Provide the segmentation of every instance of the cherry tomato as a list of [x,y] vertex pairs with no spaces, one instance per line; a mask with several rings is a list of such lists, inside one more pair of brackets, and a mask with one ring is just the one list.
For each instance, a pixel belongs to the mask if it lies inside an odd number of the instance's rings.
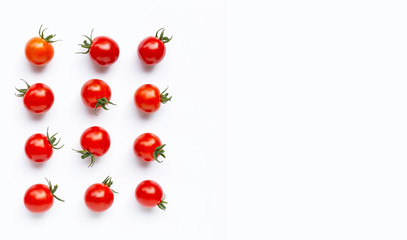
[[164,104],[169,101],[171,101],[172,97],[168,97],[168,93],[165,93],[167,89],[166,89],[161,93],[160,93],[158,88],[155,86],[151,84],[146,84],[144,85],[143,85],[137,89],[134,95],[134,100],[137,108],[142,111],[147,113],[151,113],[157,111],[162,103]]
[[88,208],[89,209],[95,212],[101,212],[106,210],[112,206],[114,200],[114,196],[113,192],[115,192],[110,188],[113,183],[111,179],[112,178],[108,176],[102,183],[97,183],[93,184],[87,189],[85,193],[84,198],[85,203]]
[[139,184],[136,188],[135,192],[135,196],[137,200],[142,206],[147,207],[153,207],[158,206],[160,209],[165,210],[167,206],[163,205],[168,203],[164,201],[165,197],[162,190],[161,186],[156,182],[151,180],[146,180],[139,183]]
[[165,152],[163,148],[164,148],[165,144],[162,144],[160,139],[159,138],[159,137],[154,134],[150,133],[145,133],[137,137],[134,143],[133,148],[136,155],[139,159],[146,161],[151,161],[155,160],[160,163],[162,162],[157,157],[161,156],[165,158],[164,152]]
[[[164,28],[160,28],[156,33],[155,37],[151,36],[144,39],[139,43],[138,48],[138,55],[140,59],[144,64],[149,65],[154,65],[158,63],[164,58],[166,51],[165,43],[168,43],[172,38],[173,37],[169,38],[164,36]],[[162,31],[161,32],[160,36],[158,36],[160,31]]]
[[25,106],[29,111],[37,114],[46,112],[50,109],[53,104],[54,100],[54,96],[53,92],[50,87],[42,83],[37,83],[30,86],[28,83],[23,80],[26,84],[27,88],[25,89],[16,89],[19,93],[15,95],[23,98],[23,102]]
[[40,66],[41,66],[45,65],[51,61],[54,55],[54,49],[52,45],[52,43],[56,42],[55,40],[51,40],[57,35],[50,35],[46,37],[44,37],[44,31],[47,29],[42,29],[42,24],[39,30],[39,37],[34,37],[30,39],[27,43],[25,47],[25,55],[29,62],[30,62],[35,65]]
[[33,135],[28,138],[25,144],[25,151],[26,155],[31,161],[38,162],[42,162],[46,161],[51,158],[51,157],[53,153],[53,149],[59,149],[63,147],[63,145],[59,147],[56,146],[60,143],[60,138],[57,142],[55,138],[56,134],[49,136],[47,128],[47,135],[42,134],[38,133]]
[[91,162],[89,167],[93,166],[95,162],[95,156],[101,156],[105,154],[109,150],[110,146],[110,137],[108,133],[104,128],[98,126],[94,126],[85,130],[82,134],[80,140],[81,145],[84,150],[74,150],[82,154],[81,158],[83,159],[91,156]]
[[54,195],[54,194],[58,187],[57,185],[52,186],[51,182],[47,179],[48,186],[43,184],[37,184],[33,185],[29,188],[27,190],[25,193],[24,199],[24,203],[27,209],[32,212],[37,213],[45,212],[51,208],[53,204],[53,198],[55,198],[60,201],[64,202],[65,201],[61,199]]
[[96,112],[97,108],[102,108],[106,110],[108,110],[106,106],[106,105],[111,104],[115,105],[114,103],[110,102],[111,96],[111,90],[108,84],[102,80],[98,79],[91,79],[86,82],[82,87],[81,92],[82,100],[83,102],[87,107],[94,108],[96,114]]
[[106,36],[100,36],[92,39],[93,29],[92,30],[90,36],[83,35],[88,39],[84,40],[83,44],[78,45],[88,50],[85,52],[78,52],[84,54],[89,53],[90,57],[98,64],[104,66],[110,65],[116,62],[119,56],[120,51],[117,43],[112,39]]

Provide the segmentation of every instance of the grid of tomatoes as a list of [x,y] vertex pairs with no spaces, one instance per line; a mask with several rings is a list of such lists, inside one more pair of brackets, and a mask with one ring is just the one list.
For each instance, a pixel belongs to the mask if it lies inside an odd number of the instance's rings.
[[[82,159],[89,159],[89,167],[94,166],[96,157],[102,156],[108,152],[111,142],[109,134],[105,129],[99,126],[91,126],[84,131],[80,138],[81,149],[71,149],[79,154]],[[107,67],[118,60],[120,52],[119,46],[115,40],[106,36],[100,36],[93,38],[93,29],[88,37],[84,34],[85,40],[79,45],[85,49],[81,54],[89,54],[90,58],[97,64]],[[25,108],[34,114],[44,114],[52,107],[54,100],[54,94],[51,88],[45,84],[41,83],[30,84],[22,79],[25,84],[25,88],[17,88],[16,96],[22,98]],[[25,141],[25,153],[28,159],[34,162],[46,162],[52,157],[53,151],[64,147],[61,143],[61,138],[57,138],[57,133],[50,135],[48,127],[46,133],[35,133]],[[100,79],[91,79],[84,83],[80,91],[83,104],[94,110],[95,115],[100,109],[107,110],[109,105],[114,107],[115,103],[111,102],[111,90],[107,82]],[[24,204],[29,211],[37,213],[45,212],[52,207],[54,199],[65,201],[55,195],[58,185],[52,185],[51,181],[46,179],[47,184],[34,184],[26,190],[24,197]],[[52,60],[54,55],[54,49],[52,44],[59,40],[55,40],[55,34],[44,36],[45,29],[41,26],[37,37],[30,38],[25,47],[25,56],[30,63],[37,66],[44,66]],[[113,183],[111,176],[107,176],[102,182],[93,184],[85,191],[84,201],[89,210],[96,212],[101,212],[110,208],[113,204],[115,191],[111,187]],[[167,88],[162,91],[152,84],[144,84],[134,92],[134,103],[136,108],[145,113],[151,114],[157,111],[161,105],[170,101],[172,97],[167,93]],[[138,44],[138,55],[141,62],[146,65],[156,65],[164,58],[166,51],[165,44],[172,40],[164,35],[164,28],[160,28],[154,36],[147,37]],[[165,144],[163,144],[158,136],[152,133],[143,133],[135,139],[133,146],[135,156],[142,161],[153,161],[162,162],[161,158],[165,158],[164,151]],[[144,180],[138,184],[135,190],[135,197],[139,204],[145,207],[159,207],[162,211],[166,209],[165,195],[160,185],[152,180]]]

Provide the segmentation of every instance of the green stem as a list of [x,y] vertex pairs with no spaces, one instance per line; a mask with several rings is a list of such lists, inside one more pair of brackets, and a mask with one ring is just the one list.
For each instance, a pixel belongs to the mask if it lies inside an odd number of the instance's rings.
[[97,99],[97,103],[96,103],[94,111],[96,115],[96,111],[99,106],[103,108],[104,110],[108,110],[109,109],[105,106],[109,104],[113,105],[117,105],[115,104],[114,103],[109,101],[106,97],[103,98]]
[[163,204],[168,204],[168,202],[164,201],[166,196],[165,197],[165,193],[164,196],[160,203],[159,202],[158,206],[160,209],[165,211],[166,210],[166,206]]
[[171,101],[172,97],[173,96],[168,97],[169,94],[167,93],[166,92],[168,88],[168,86],[160,95],[160,99],[161,103],[165,104],[166,103],[169,101]]
[[49,136],[49,131],[48,133],[49,127],[47,127],[47,138],[49,142],[53,149],[60,149],[65,145],[63,145],[59,147],[56,146],[60,143],[61,138],[57,139],[59,140],[57,142],[55,136],[58,134],[56,133],[51,136]]
[[[103,184],[109,187],[110,189],[111,187],[111,186],[113,183],[113,181],[112,181],[110,176],[107,176],[102,183]],[[119,193],[115,191],[116,190],[111,189],[113,193]]]
[[15,88],[19,93],[14,94],[18,97],[24,97],[26,93],[30,87],[30,85],[23,79],[19,79],[25,82],[26,86],[26,88],[21,89]]
[[[162,41],[164,44],[169,42],[174,37],[172,36],[169,38],[165,36],[164,37],[164,33],[165,29],[164,28],[160,28],[156,33],[155,37]],[[161,31],[161,33],[159,32]],[[160,36],[159,34],[160,33]]]
[[93,32],[94,29],[92,29],[90,36],[84,35],[83,35],[86,39],[84,40],[82,44],[77,44],[79,45],[83,48],[87,49],[85,50],[87,51],[81,52],[76,52],[76,54],[85,54],[89,53],[91,45],[92,45],[93,40],[92,36]]
[[164,148],[166,144],[162,144],[164,145],[161,145],[155,148],[154,152],[153,153],[153,157],[157,162],[162,163],[162,161],[158,160],[158,157],[161,156],[165,158],[167,157],[164,154],[165,150],[162,148]]
[[91,159],[91,162],[88,167],[92,167],[95,163],[95,158],[94,154],[93,154],[90,152],[86,150],[79,150],[71,149],[83,155],[81,155],[81,158],[84,159],[88,157],[92,158]]
[[52,186],[51,181],[46,178],[45,178],[48,184],[48,186],[53,197],[62,202],[66,202],[65,201],[61,199],[54,194],[58,188],[58,185],[56,185]]

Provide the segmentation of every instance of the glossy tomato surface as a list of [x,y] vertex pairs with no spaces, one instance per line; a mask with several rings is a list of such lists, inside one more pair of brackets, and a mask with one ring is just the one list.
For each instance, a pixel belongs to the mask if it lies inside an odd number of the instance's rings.
[[114,199],[114,195],[112,191],[109,187],[104,184],[100,183],[98,183],[91,185],[86,191],[84,196],[84,200],[87,207],[91,210],[95,212],[101,212],[106,210],[112,206]]
[[160,93],[159,89],[155,86],[151,84],[147,84],[140,86],[136,91],[134,95],[134,99],[136,107],[140,110],[147,113],[152,113],[158,110],[159,109],[161,104]]
[[24,197],[24,203],[27,209],[32,212],[39,213],[44,212],[48,210],[52,207],[53,203],[53,196],[48,186],[47,186],[43,184],[36,184],[27,189],[27,190]]
[[157,147],[161,146],[162,145],[161,141],[157,135],[150,133],[145,133],[143,134],[142,134],[138,137],[136,139],[133,146],[134,152],[139,159],[146,161],[151,161],[155,160],[153,155]]
[[83,149],[88,151],[94,155],[97,156],[101,156],[103,155],[109,150],[111,142],[110,141],[110,137],[108,133],[104,128],[97,126],[93,126],[85,130],[81,136],[80,142]]
[[105,66],[106,65],[110,65],[116,62],[119,56],[120,51],[118,45],[114,40],[109,37],[104,36],[100,36],[93,39],[89,51],[90,56],[97,64]]
[[28,61],[35,65],[40,66],[41,66],[45,65],[51,61],[54,55],[54,49],[51,43],[47,42],[47,41],[40,37],[33,37],[26,43],[25,50],[25,55]]
[[[88,107],[93,108],[95,108],[97,103],[98,103],[98,99],[101,99],[106,98],[109,102],[111,98],[111,90],[109,86],[105,81],[98,79],[92,79],[85,82],[85,83],[82,87],[81,91],[81,95],[83,103]],[[98,106],[99,109],[102,106]]]
[[26,108],[30,111],[34,113],[44,113],[48,111],[51,107],[53,105],[54,99],[54,95],[52,90],[46,85],[42,83],[37,83],[32,85],[31,85],[28,89],[23,98],[23,102]]
[[25,144],[25,151],[26,155],[31,161],[38,162],[42,162],[46,161],[50,159],[53,153],[53,149],[51,145],[48,140],[47,136],[38,133],[33,135],[28,138]]
[[147,207],[154,207],[158,206],[163,199],[163,191],[161,187],[157,182],[150,180],[146,180],[139,183],[139,184],[136,188],[135,192],[135,196],[137,200],[142,206]]
[[140,59],[144,64],[149,65],[154,65],[158,63],[164,58],[166,50],[164,43],[158,38],[156,37],[151,36],[144,39],[139,43],[138,48],[138,55]]

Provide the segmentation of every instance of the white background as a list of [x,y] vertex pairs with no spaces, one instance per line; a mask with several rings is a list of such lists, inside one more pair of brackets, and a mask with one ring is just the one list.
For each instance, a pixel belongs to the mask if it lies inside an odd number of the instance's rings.
[[[109,1],[4,1],[0,3],[0,19],[2,32],[0,65],[2,106],[0,132],[2,190],[0,200],[0,238],[63,239],[236,239],[406,239],[407,207],[407,151],[407,71],[407,3],[403,1],[365,1],[361,0],[313,1]],[[97,68],[87,56],[73,54],[81,49],[78,45],[93,27],[95,36],[108,35],[117,41],[121,50],[119,60],[109,68]],[[40,117],[29,114],[20,99],[14,97],[14,87],[23,87],[20,77],[31,83],[44,82],[54,90],[55,102],[50,112]],[[70,148],[79,148],[79,138],[84,129],[98,124],[110,132],[112,143],[110,150],[92,167]],[[46,33],[55,33],[63,41],[55,43],[55,58],[44,68],[33,68],[24,57],[24,44],[36,34],[41,23],[49,28]],[[54,154],[51,160],[41,165],[32,164],[24,155],[24,143],[31,134],[45,131],[48,126],[61,137],[65,147]],[[48,212],[39,215],[28,212],[23,205],[24,191],[34,183],[45,183],[44,176],[60,186],[56,195],[65,199],[65,203],[56,202]],[[138,43],[162,27],[175,38],[167,45],[167,54],[160,64],[151,69],[142,68],[136,52]],[[83,83],[92,78],[104,79],[112,88],[112,99],[117,105],[96,116],[82,104],[79,93]],[[138,113],[133,102],[134,91],[143,83],[152,83],[163,89],[167,86],[174,99],[149,117]],[[112,188],[119,192],[112,207],[102,214],[91,213],[84,205],[83,194],[90,184],[102,181],[109,174],[114,182]],[[148,131],[156,133],[166,145],[167,159],[162,163],[143,164],[133,155],[132,144],[137,135]],[[162,185],[169,203],[167,211],[143,209],[134,199],[134,189],[143,179],[154,179]]]

